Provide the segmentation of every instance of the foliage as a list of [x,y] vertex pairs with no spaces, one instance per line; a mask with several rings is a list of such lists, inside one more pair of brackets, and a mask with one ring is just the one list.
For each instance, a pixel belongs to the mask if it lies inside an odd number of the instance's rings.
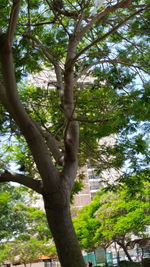
[[[83,260],[73,230],[66,227],[66,223],[72,228],[69,209],[70,198],[78,168],[88,163],[95,167],[99,173],[106,169],[122,167],[124,163],[129,163],[128,174],[136,174],[136,172],[147,168],[149,159],[148,151],[149,105],[149,86],[146,80],[149,69],[149,50],[148,43],[149,7],[148,0],[137,0],[103,1],[102,5],[96,5],[97,1],[77,1],[63,0],[53,1],[25,0],[10,1],[2,0],[0,4],[0,98],[0,121],[1,139],[0,154],[1,158],[0,169],[0,182],[16,181],[31,188],[43,196],[47,218],[55,239],[62,266],[84,266]],[[112,135],[116,138],[116,144],[108,146],[99,142],[101,138]],[[62,239],[59,233],[61,227],[68,232]],[[42,84],[43,72],[46,67],[48,76]],[[17,170],[16,174],[9,171],[12,167],[12,162]],[[72,233],[71,241],[76,249],[72,250],[70,243],[70,233]],[[30,82],[33,77],[38,78],[39,83]],[[81,187],[80,182],[74,190]],[[3,204],[7,197],[3,195]],[[55,72],[56,78],[52,77]],[[133,203],[135,208],[137,203]],[[59,223],[61,215],[61,224]]]
[[9,240],[13,237],[15,237],[24,232],[26,228],[26,223],[25,225],[26,218],[22,212],[22,210],[19,203],[24,202],[25,204],[25,200],[24,198],[26,194],[24,188],[19,187],[21,188],[19,189],[14,187],[6,184],[1,184],[0,187],[0,242],[4,241]]
[[56,256],[56,249],[54,245],[53,244],[49,244],[49,247],[44,240],[39,240],[35,237],[29,237],[31,238],[27,240],[17,239],[14,241],[6,243],[2,245],[0,245],[0,251],[2,252],[0,258],[0,264],[1,262],[3,263],[7,258],[7,261],[14,262],[19,262],[23,264],[30,263],[28,262],[38,261],[41,255],[49,256],[53,257]]
[[98,219],[94,215],[99,206],[99,204],[97,198],[95,198],[95,201],[93,201],[88,205],[79,211],[79,214],[77,218],[73,220],[76,232],[82,248],[90,251],[96,246],[95,241],[95,234],[97,230],[100,226],[100,223]]
[[132,262],[126,261],[122,261],[119,263],[121,267],[140,267],[141,263]]
[[[147,135],[144,136],[145,128],[148,132],[149,108],[148,102],[149,96],[149,85],[145,81],[139,85],[136,84],[137,76],[142,77],[142,81],[146,78],[149,66],[147,42],[148,38],[146,30],[149,18],[147,8],[141,17],[139,14],[128,21],[128,27],[124,26],[113,32],[105,39],[95,45],[93,41],[98,39],[99,34],[102,36],[116,25],[119,17],[123,19],[132,14],[136,10],[136,4],[140,6],[140,0],[131,7],[125,11],[122,9],[118,9],[113,13],[108,13],[105,21],[98,22],[89,30],[78,44],[77,55],[83,51],[83,57],[79,55],[79,60],[75,62],[75,71],[74,75],[78,80],[83,73],[85,81],[76,83],[74,100],[76,104],[75,110],[80,126],[80,152],[79,157],[81,166],[90,160],[100,173],[103,169],[114,167],[119,168],[127,159],[129,164],[128,172],[134,172],[142,167],[147,165],[149,161],[147,142]],[[36,73],[45,68],[53,70],[52,62],[48,61],[38,41],[51,53],[51,56],[58,59],[64,63],[67,51],[68,35],[70,35],[75,23],[74,20],[74,15],[68,14],[60,10],[54,11],[52,2],[48,10],[46,3],[42,2],[40,8],[39,1],[31,1],[29,8],[31,13],[27,15],[27,2],[23,0],[18,26],[16,30],[16,38],[13,47],[17,78],[19,83],[19,95],[29,115],[47,131],[52,133],[58,140],[63,140],[63,130],[64,124],[63,120],[62,104],[55,89],[51,90],[45,89],[55,81],[46,79],[43,85],[36,87],[36,84],[26,86],[28,79],[22,82],[22,78],[30,73]],[[27,146],[25,141],[12,117],[1,107],[2,111],[1,122],[2,135],[9,137],[11,135],[8,143],[1,146],[1,153],[5,167],[9,167],[8,163],[13,160],[21,170],[31,173],[37,172],[33,163],[33,158]],[[76,8],[66,0],[63,4],[65,8],[69,8],[72,13],[84,9],[85,17],[81,25],[87,24],[87,15],[91,20],[92,1],[88,5],[81,3],[82,9],[78,3]],[[98,139],[111,134],[116,134],[120,137],[114,148],[108,148],[104,146],[99,147]],[[5,5],[5,12],[9,12],[10,8],[10,4],[2,1],[2,10]],[[109,4],[106,1],[101,8],[97,10],[95,16]],[[85,82],[88,76],[95,78],[92,82]],[[7,26],[7,21],[1,18],[3,28]],[[141,129],[140,135],[135,133],[140,129]],[[61,17],[57,16],[60,11]],[[44,74],[40,73],[37,78]],[[29,36],[25,33],[29,31]]]
[[[2,184],[0,187],[1,194],[0,195],[0,237],[1,241],[0,250],[0,263],[7,259],[8,260],[13,261],[15,256],[20,255],[20,262],[29,262],[33,260],[37,260],[42,253],[46,255],[56,255],[56,250],[51,238],[51,235],[47,223],[45,212],[36,207],[32,206],[31,207],[31,203],[38,200],[34,195],[32,197],[28,190],[21,186],[17,187],[7,184]],[[52,243],[50,246],[46,246],[51,242]]]
[[[74,221],[74,223],[78,238],[81,244],[84,249],[91,249],[99,245],[107,246],[110,243],[116,241],[120,246],[125,247],[127,243],[130,239],[130,235],[134,234],[137,236],[143,236],[145,230],[148,225],[150,225],[150,208],[149,204],[150,188],[150,184],[147,180],[148,176],[141,173],[141,183],[138,187],[138,190],[135,190],[134,195],[132,193],[133,188],[124,184],[120,189],[120,184],[115,191],[108,191],[102,188],[96,195],[90,204],[82,208],[78,216]],[[135,179],[135,176],[130,178],[136,181],[140,175],[139,173]],[[89,226],[91,221],[91,226]]]
[[[97,212],[97,216],[101,223],[101,225],[97,233],[97,237],[102,233],[104,240],[106,239],[118,240],[118,242],[123,239],[124,240],[128,233],[133,233],[139,235],[145,231],[145,226],[150,224],[149,207],[149,199],[147,202],[146,200],[148,196],[146,188],[143,193],[143,198],[141,199],[139,198],[140,196],[129,199],[125,191],[120,191],[119,194],[109,193],[105,195],[100,200],[100,207]],[[148,184],[144,184],[147,188]]]

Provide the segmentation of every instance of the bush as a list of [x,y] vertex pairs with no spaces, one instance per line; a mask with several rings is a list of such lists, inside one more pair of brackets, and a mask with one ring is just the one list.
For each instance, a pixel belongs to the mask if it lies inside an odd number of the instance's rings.
[[140,263],[133,262],[125,261],[121,261],[120,263],[120,267],[140,267],[141,266]]
[[150,267],[150,258],[145,258],[147,259],[143,259],[143,267]]

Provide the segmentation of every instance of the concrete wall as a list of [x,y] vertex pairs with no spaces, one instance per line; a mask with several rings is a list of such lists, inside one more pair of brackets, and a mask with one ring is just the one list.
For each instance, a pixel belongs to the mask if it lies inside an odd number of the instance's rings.
[[[61,267],[60,262],[57,260],[52,260],[52,262],[46,262],[48,263],[40,262],[26,264],[26,267],[57,267]],[[11,265],[11,267],[25,267],[23,264],[19,264],[21,265]]]
[[[38,263],[33,263],[29,264],[31,263],[27,264],[26,263],[26,267],[44,267],[44,262],[36,262]],[[11,267],[16,267],[14,266],[19,267],[25,267],[25,265],[23,264],[19,265],[11,265]]]

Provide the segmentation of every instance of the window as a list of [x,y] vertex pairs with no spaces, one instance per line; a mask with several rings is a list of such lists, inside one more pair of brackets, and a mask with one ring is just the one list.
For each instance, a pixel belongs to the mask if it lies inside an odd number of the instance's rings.
[[50,258],[49,260],[44,261],[45,263],[44,267],[52,267],[52,263]]

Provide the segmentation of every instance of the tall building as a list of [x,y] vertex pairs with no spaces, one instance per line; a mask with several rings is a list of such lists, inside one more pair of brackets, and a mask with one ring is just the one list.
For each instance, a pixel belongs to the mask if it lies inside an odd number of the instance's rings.
[[[114,168],[109,168],[102,171],[100,175],[97,175],[95,170],[93,166],[89,165],[84,166],[81,170],[79,170],[83,172],[85,176],[84,183],[84,188],[77,194],[75,198],[74,205],[76,208],[80,208],[90,203],[92,199],[98,190],[103,187],[106,187],[107,184],[115,184],[117,180],[120,176],[121,174],[121,170],[117,170]],[[107,147],[109,146],[110,147],[114,146],[116,142],[116,137],[113,135],[110,136],[102,138],[99,142],[99,144]]]
[[79,171],[79,173],[84,173],[84,178],[85,176],[83,183],[84,181],[84,186],[82,190],[75,196],[73,204],[76,209],[79,209],[88,204],[91,202],[91,192],[89,180],[88,169],[85,165],[84,167],[82,167]]

